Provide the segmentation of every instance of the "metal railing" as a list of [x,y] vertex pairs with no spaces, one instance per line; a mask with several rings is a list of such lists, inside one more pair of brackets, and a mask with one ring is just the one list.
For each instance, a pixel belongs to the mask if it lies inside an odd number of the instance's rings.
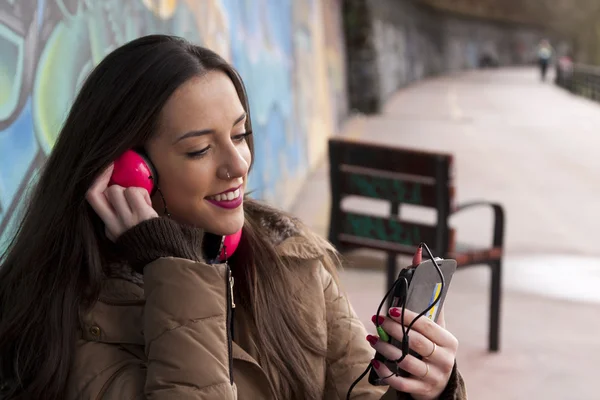
[[600,102],[600,67],[581,64],[565,64],[558,63],[556,69],[556,84],[570,91],[575,94]]

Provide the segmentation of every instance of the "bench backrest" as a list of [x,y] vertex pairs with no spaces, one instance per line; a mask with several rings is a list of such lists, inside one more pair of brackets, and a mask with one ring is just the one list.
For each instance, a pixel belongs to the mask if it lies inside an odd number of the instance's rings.
[[[421,242],[425,242],[438,255],[443,256],[448,251],[449,233],[447,220],[453,201],[454,191],[451,174],[452,158],[450,154],[429,152],[396,147],[386,146],[340,138],[330,138],[329,144],[330,180],[332,200],[329,239],[334,245],[343,248],[366,247],[398,254],[413,254],[416,246]],[[356,196],[386,200],[391,204],[391,215],[386,218],[370,215],[365,212],[347,211],[342,209],[341,202],[346,196]],[[437,209],[437,224],[431,225],[403,220],[399,212],[401,204],[408,204]]]

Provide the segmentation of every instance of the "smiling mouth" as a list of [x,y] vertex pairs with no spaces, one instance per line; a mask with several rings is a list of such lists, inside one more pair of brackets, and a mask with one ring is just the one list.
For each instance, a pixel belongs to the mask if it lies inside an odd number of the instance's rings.
[[240,188],[235,189],[235,190],[215,195],[206,197],[209,200],[211,200],[219,202],[227,201],[231,201],[235,200],[239,198],[241,194],[241,192]]

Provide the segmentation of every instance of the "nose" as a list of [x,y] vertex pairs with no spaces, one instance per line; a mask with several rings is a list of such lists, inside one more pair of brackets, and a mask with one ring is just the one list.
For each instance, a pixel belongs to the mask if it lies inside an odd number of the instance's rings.
[[[231,180],[244,177],[248,173],[249,167],[248,161],[243,156],[238,147],[237,148],[232,142],[227,148],[222,165],[217,169],[217,174],[220,179],[227,180]],[[249,148],[244,150],[249,152]]]

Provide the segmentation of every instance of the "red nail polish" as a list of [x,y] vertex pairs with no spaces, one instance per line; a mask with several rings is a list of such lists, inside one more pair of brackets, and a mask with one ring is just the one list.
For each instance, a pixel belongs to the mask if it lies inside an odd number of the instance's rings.
[[372,364],[375,369],[379,369],[380,365],[380,362],[377,360],[373,359],[371,362]]
[[391,308],[389,311],[389,313],[392,317],[396,318],[401,317],[401,311],[399,309],[395,308]]
[[423,246],[419,245],[413,258],[412,262],[412,266],[415,267],[419,265],[422,261],[422,247]]
[[378,338],[374,336],[370,335],[367,335],[366,340],[373,346],[377,344],[378,340]]
[[381,325],[384,322],[385,318],[381,316],[373,315],[372,318],[372,322],[377,325]]

